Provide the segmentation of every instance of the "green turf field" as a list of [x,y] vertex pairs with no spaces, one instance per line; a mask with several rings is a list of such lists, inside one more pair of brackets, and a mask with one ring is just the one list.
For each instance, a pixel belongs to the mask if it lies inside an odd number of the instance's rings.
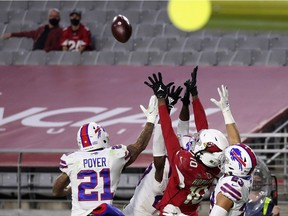
[[211,29],[235,29],[260,30],[265,30],[288,31],[288,0],[280,1],[240,1],[220,1],[212,0],[212,13],[211,17],[209,21],[205,27]]

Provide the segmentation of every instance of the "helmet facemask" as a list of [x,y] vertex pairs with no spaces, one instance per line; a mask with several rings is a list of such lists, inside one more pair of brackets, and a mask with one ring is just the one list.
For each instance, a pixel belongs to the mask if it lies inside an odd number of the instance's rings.
[[205,129],[203,130],[202,130],[197,134],[195,139],[197,140],[197,141],[193,147],[193,150],[192,150],[196,157],[200,159],[203,163],[204,164],[209,167],[215,167],[219,166],[220,162],[220,157],[222,154],[223,149],[224,149],[229,146],[228,142],[224,134],[221,132],[217,130],[213,129]]
[[206,129],[202,130],[198,133],[196,133],[192,136],[183,136],[182,139],[182,147],[186,150],[190,151],[200,160],[207,166],[210,167],[216,167],[220,164],[220,160],[219,158],[222,154],[222,150],[228,146],[228,142],[225,136],[221,132],[214,129]]

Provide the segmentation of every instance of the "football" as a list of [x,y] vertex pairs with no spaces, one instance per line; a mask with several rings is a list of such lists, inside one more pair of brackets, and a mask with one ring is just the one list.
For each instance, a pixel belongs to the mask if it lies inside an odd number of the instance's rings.
[[124,16],[119,14],[120,15],[118,15],[114,17],[112,22],[111,29],[113,35],[116,40],[122,43],[124,43],[128,41],[131,36],[132,32],[132,27],[128,19]]

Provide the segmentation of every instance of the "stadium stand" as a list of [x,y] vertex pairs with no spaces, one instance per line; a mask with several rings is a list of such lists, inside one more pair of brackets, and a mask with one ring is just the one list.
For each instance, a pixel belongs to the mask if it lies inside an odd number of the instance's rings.
[[0,65],[11,65],[13,61],[13,53],[10,51],[1,51],[0,54]]

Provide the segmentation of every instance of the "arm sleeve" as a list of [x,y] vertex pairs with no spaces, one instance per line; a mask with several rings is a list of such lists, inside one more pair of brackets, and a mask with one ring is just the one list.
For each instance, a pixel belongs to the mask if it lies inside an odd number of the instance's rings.
[[181,148],[177,137],[173,129],[171,119],[168,113],[166,105],[161,105],[163,106],[159,106],[159,114],[161,123],[162,133],[164,138],[165,144],[167,150],[168,158],[170,162],[170,164],[173,160],[173,158],[177,151],[179,151]]
[[65,154],[63,154],[60,159],[60,164],[59,168],[61,172],[66,173],[68,175],[70,174],[70,170],[68,164],[69,166],[69,156],[68,156]]
[[11,37],[25,37],[35,39],[37,34],[37,31],[35,30],[32,31],[24,32],[11,33]]
[[153,144],[152,149],[153,147],[153,156],[157,157],[166,155],[166,150],[164,140],[162,133],[161,126],[160,124],[156,124],[154,129]]
[[213,205],[215,206],[213,207],[211,212],[210,212],[209,216],[226,216],[228,212],[223,208],[217,205]]
[[184,135],[188,135],[189,133],[189,120],[187,121],[183,121],[179,119],[178,122],[177,131],[177,135],[178,137],[182,137]]
[[203,107],[199,98],[196,98],[198,99],[192,101],[192,104],[194,113],[195,125],[196,123],[196,128],[198,132],[203,129],[208,129],[208,123],[204,108]]
[[122,159],[122,158],[126,161],[125,163],[129,161],[130,157],[130,154],[127,148],[128,147],[122,144],[117,144],[119,145],[115,145],[110,148],[110,152],[112,156],[113,155],[114,158]]

